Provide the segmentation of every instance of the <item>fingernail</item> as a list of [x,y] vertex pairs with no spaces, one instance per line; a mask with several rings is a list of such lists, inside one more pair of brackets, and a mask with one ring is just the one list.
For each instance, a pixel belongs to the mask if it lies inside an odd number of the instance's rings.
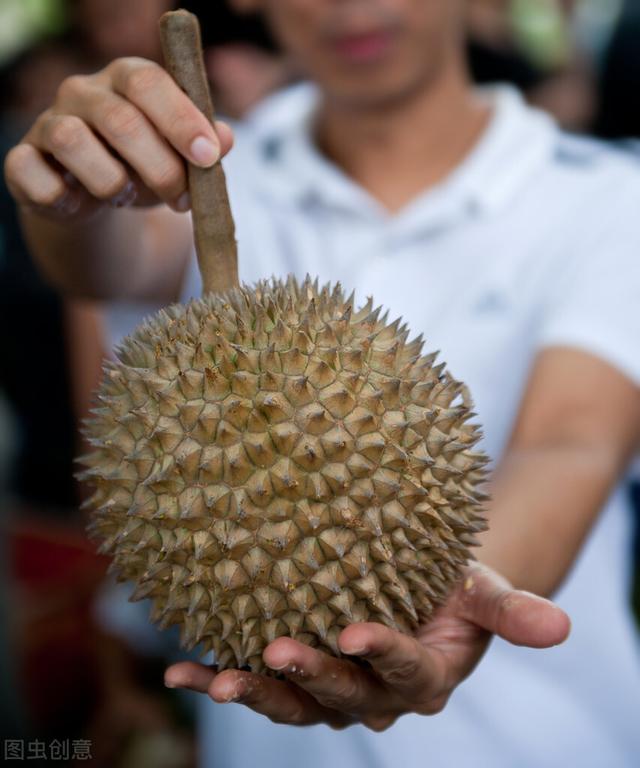
[[190,150],[191,157],[195,163],[204,167],[209,167],[216,163],[219,158],[219,149],[215,143],[209,139],[203,136],[199,136],[191,143]]
[[114,208],[120,208],[129,206],[134,202],[137,196],[137,190],[133,182],[129,181],[120,193],[111,198],[110,203]]
[[286,661],[279,665],[275,665],[275,664],[267,662],[267,665],[272,669],[276,671],[290,671],[290,667],[294,665],[290,661]]
[[268,666],[275,671],[284,672],[282,673],[296,675],[303,677],[306,673],[302,667],[293,662],[288,662],[278,666],[269,664]]
[[178,687],[177,686],[171,682],[165,681],[165,687],[170,689],[174,689]]
[[173,207],[176,211],[181,212],[185,212],[189,210],[191,206],[191,202],[190,195],[188,191],[186,191],[176,200]]
[[351,650],[345,650],[343,651],[349,655],[361,655],[365,654],[369,652],[369,648],[366,646],[360,646],[362,647],[358,647]]

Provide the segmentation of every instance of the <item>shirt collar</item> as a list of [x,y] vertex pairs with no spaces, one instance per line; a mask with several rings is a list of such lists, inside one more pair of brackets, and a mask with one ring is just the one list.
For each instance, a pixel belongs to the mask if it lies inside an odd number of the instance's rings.
[[289,203],[294,199],[303,204],[313,204],[346,211],[361,217],[387,221],[403,231],[445,226],[465,215],[480,215],[498,210],[512,199],[551,154],[558,129],[552,119],[544,113],[526,105],[518,90],[503,84],[478,89],[480,96],[491,100],[494,106],[492,117],[482,136],[464,160],[445,180],[416,198],[396,215],[390,215],[362,188],[320,153],[313,143],[311,129],[319,98],[318,89],[306,82],[270,97],[250,114],[246,124],[257,143],[258,161],[266,172],[258,173],[254,182],[271,196],[281,196]]

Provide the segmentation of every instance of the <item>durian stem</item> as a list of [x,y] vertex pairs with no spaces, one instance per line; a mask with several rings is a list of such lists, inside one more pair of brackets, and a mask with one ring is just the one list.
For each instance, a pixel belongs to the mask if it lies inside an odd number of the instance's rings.
[[[231,213],[224,172],[218,161],[212,168],[203,169],[188,163],[189,190],[191,199],[193,227],[198,262],[203,284],[203,293],[227,291],[239,285],[234,221]],[[160,20],[161,39],[166,68],[180,87],[212,123],[214,119],[214,112],[203,60],[199,22],[196,16],[184,10],[165,13]]]

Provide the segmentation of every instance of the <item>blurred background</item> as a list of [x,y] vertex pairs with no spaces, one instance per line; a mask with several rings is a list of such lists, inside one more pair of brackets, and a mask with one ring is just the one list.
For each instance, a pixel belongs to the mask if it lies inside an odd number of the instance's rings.
[[[0,720],[3,738],[22,742],[25,760],[31,748],[32,765],[60,739],[59,763],[72,762],[89,749],[93,765],[115,768],[187,768],[196,764],[193,699],[162,687],[165,664],[180,655],[175,634],[161,633],[141,622],[107,575],[107,563],[94,553],[84,534],[81,491],[73,477],[73,457],[83,451],[78,425],[88,411],[107,345],[101,306],[61,299],[39,279],[20,235],[14,205],[0,181],[0,617]],[[468,47],[470,67],[477,82],[507,81],[517,85],[531,102],[550,112],[570,131],[595,135],[631,153],[640,152],[640,0],[468,0]],[[71,73],[95,71],[117,56],[134,55],[160,60],[156,19],[175,4],[167,0],[0,0],[0,154],[3,158],[38,113],[49,105],[60,81]],[[257,17],[232,15],[222,0],[180,3],[200,15],[205,39],[207,67],[219,113],[240,119],[265,95],[297,79],[297,74],[277,50]],[[640,617],[640,587],[628,596]],[[628,488],[640,510],[640,489]]]

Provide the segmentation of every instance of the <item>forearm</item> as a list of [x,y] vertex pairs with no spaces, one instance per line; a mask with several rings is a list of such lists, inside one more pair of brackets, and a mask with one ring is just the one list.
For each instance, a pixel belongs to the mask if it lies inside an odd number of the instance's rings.
[[186,263],[190,238],[190,227],[187,217],[173,213],[167,209],[112,209],[105,206],[89,219],[77,223],[55,221],[27,212],[21,212],[22,229],[32,255],[46,278],[64,295],[99,300],[156,300],[168,302],[177,298]]
[[489,489],[491,496],[488,511],[490,530],[483,534],[478,558],[507,577],[515,586],[548,597],[558,588],[569,570],[588,532],[624,468],[627,459],[612,448],[603,445],[566,441],[555,444],[526,447],[514,447],[508,450],[496,471]]

